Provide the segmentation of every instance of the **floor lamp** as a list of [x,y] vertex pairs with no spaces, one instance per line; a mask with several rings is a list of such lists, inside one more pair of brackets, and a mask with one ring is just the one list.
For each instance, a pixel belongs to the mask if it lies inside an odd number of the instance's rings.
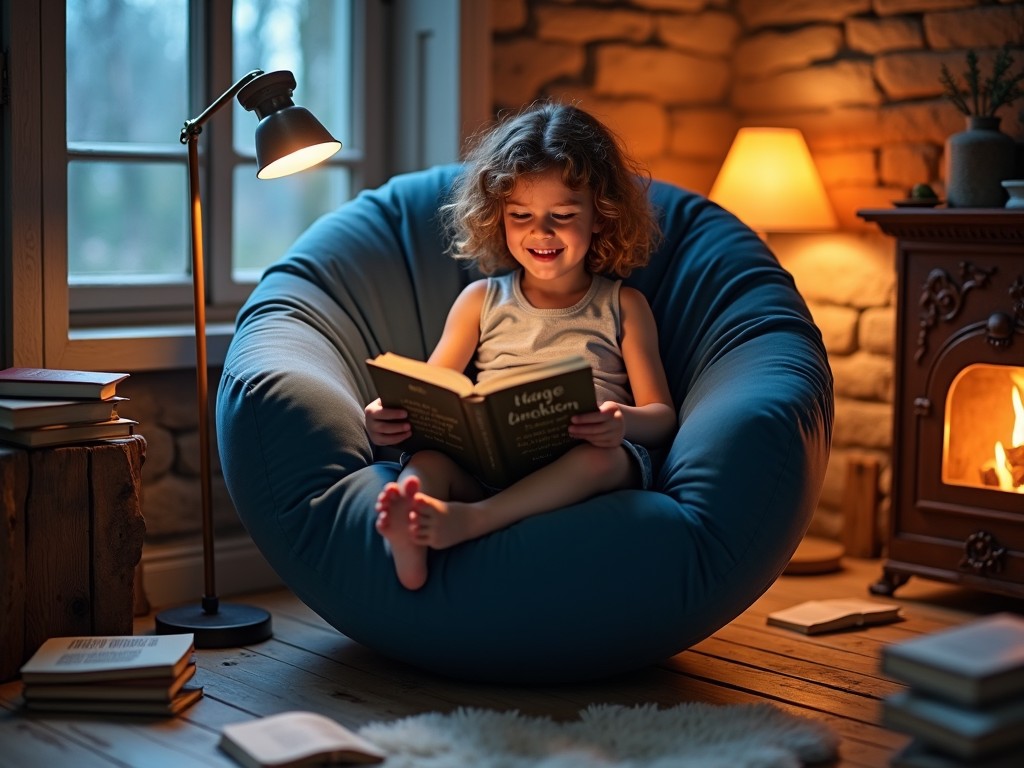
[[293,105],[292,96],[296,83],[292,72],[252,70],[241,78],[197,117],[185,122],[179,141],[187,146],[188,154],[197,382],[204,577],[204,594],[200,606],[190,605],[161,611],[155,618],[156,634],[194,633],[196,648],[235,647],[267,640],[272,634],[270,614],[261,608],[234,604],[221,604],[216,592],[211,488],[210,433],[209,428],[202,214],[201,208],[197,143],[204,124],[237,94],[239,103],[259,119],[255,139],[258,179],[276,178],[303,170],[323,161],[337,152],[342,146],[307,109]]

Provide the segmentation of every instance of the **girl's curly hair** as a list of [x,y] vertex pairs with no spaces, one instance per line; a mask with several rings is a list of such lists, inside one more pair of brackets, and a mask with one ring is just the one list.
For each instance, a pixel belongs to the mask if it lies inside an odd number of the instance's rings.
[[442,218],[455,234],[451,249],[454,258],[475,261],[482,274],[490,274],[518,266],[507,248],[503,220],[504,204],[520,177],[559,168],[564,185],[575,190],[589,188],[593,194],[596,213],[602,226],[594,236],[585,264],[590,272],[628,276],[633,269],[646,264],[661,235],[647,195],[650,179],[638,164],[622,151],[613,133],[597,119],[575,106],[546,101],[536,104],[501,121],[477,139],[466,158],[464,168],[455,183],[451,197],[440,209]]

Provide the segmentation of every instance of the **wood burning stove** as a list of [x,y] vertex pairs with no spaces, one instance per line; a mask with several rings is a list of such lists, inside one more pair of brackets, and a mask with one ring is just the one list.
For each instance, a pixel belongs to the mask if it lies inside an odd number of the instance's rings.
[[858,214],[896,238],[897,300],[893,442],[892,504],[887,553],[881,579],[871,588],[874,593],[889,595],[913,574],[1013,596],[1024,596],[1024,400],[1024,212],[999,209],[860,210]]

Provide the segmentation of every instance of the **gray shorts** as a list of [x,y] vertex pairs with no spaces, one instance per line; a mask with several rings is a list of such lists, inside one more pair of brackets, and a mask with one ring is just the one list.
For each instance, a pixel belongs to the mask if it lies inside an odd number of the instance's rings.
[[[622,446],[636,462],[640,475],[640,482],[639,489],[648,491],[653,485],[653,466],[651,457],[647,449],[641,445],[623,439]],[[403,452],[399,460],[400,466],[404,468],[414,454]],[[503,489],[491,486],[476,478],[478,482],[489,492],[493,494]]]

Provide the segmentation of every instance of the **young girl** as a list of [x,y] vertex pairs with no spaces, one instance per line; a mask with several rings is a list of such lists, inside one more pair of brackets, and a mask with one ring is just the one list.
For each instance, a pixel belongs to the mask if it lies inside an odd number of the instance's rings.
[[[485,275],[512,269],[506,274],[473,282],[457,298],[428,362],[463,372],[472,361],[481,380],[498,370],[578,353],[592,362],[599,411],[573,416],[569,434],[582,441],[553,462],[504,489],[488,488],[442,452],[420,451],[407,460],[396,483],[388,483],[378,497],[376,530],[390,543],[399,580],[408,589],[418,589],[427,581],[427,548],[442,549],[501,529],[529,516],[560,508],[615,489],[651,485],[651,458],[643,446],[663,445],[675,432],[676,416],[660,357],[654,318],[643,294],[603,275],[625,276],[646,263],[659,233],[635,164],[624,155],[609,130],[589,114],[573,106],[544,102],[498,124],[474,148],[442,214],[455,231],[454,256],[475,262]],[[412,434],[405,410],[382,407],[379,399],[365,407],[366,427],[371,441],[382,446],[398,444]]]

